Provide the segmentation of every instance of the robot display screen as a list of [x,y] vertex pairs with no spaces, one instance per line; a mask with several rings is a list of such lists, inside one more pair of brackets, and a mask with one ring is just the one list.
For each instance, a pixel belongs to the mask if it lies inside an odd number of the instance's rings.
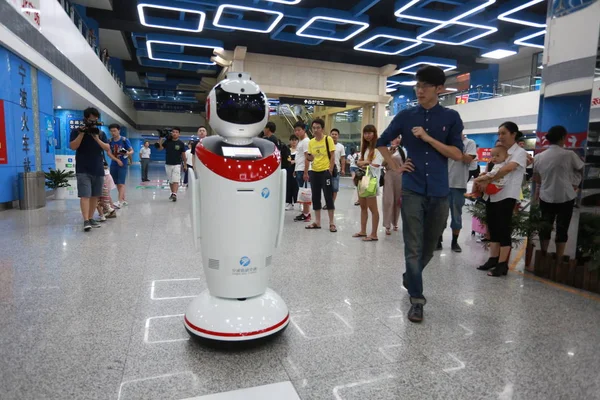
[[223,156],[227,157],[238,158],[262,158],[262,154],[259,148],[249,147],[222,147]]
[[216,101],[217,103],[216,107],[219,118],[227,122],[244,125],[254,124],[262,121],[266,113],[265,106],[265,99],[263,93],[251,94],[239,94],[227,92],[219,86],[215,88]]

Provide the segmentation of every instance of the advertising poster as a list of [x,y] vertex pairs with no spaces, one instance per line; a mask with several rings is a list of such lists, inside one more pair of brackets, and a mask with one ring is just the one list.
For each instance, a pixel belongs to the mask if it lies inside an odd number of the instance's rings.
[[478,148],[477,151],[477,158],[478,162],[480,162],[489,163],[491,159],[491,148]]

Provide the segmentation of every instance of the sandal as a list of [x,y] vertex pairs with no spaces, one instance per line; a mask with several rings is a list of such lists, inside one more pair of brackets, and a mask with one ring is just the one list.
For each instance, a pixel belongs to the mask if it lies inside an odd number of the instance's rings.
[[386,235],[391,235],[391,230],[388,228],[387,227],[385,231]]
[[352,235],[352,237],[357,238],[365,237],[368,235],[361,233],[354,233],[356,234]]
[[365,237],[361,240],[365,242],[378,241],[378,238],[369,237]]
[[319,226],[315,223],[313,223],[305,227],[305,229],[321,229],[321,226]]
[[398,226],[394,226],[393,230],[396,231],[400,230],[399,229]]
[[337,232],[337,228],[336,225],[332,224],[330,224],[330,232]]

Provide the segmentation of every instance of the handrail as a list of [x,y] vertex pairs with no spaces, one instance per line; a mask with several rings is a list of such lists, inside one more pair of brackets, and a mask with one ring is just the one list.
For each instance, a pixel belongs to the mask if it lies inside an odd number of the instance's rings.
[[83,19],[73,5],[70,0],[57,0],[70,18],[73,23],[78,29],[79,31],[102,62],[118,85],[124,90],[124,84],[118,76],[110,63],[110,57],[108,54],[108,49],[106,55],[101,53],[97,42],[99,38],[96,38],[94,33],[85,23]]

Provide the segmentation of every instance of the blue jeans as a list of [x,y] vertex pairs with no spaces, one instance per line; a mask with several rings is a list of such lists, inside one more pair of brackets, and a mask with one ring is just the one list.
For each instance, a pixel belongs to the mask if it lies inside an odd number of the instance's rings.
[[466,193],[466,189],[450,188],[450,193],[448,198],[451,217],[451,230],[462,230],[462,210],[465,204],[465,199],[464,194]]
[[340,177],[339,173],[338,176],[334,177],[331,178],[332,188],[332,192],[335,193],[339,192]]
[[408,190],[402,190],[402,205],[401,210],[405,248],[405,255],[406,271],[403,276],[403,282],[408,291],[412,303],[426,303],[423,291],[422,272],[432,258],[439,238],[442,233],[449,214],[448,197],[427,197]]

